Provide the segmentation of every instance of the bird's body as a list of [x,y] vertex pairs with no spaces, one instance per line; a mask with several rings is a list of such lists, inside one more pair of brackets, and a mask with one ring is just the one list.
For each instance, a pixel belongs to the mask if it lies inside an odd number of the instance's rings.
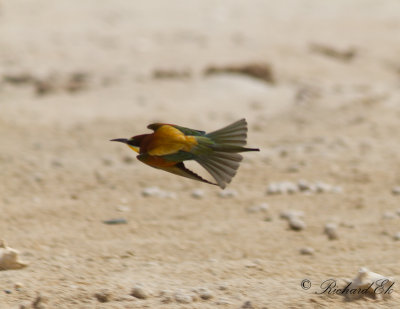
[[217,181],[216,185],[225,188],[226,184],[230,182],[237,170],[242,157],[238,152],[251,151],[259,151],[259,149],[242,147],[246,144],[247,130],[247,124],[244,118],[224,128],[207,134],[206,132],[169,124],[156,123],[147,126],[155,132],[135,136],[129,139],[118,139],[112,140],[125,143],[135,151],[139,153],[137,157],[140,161],[153,167],[160,169],[185,177],[212,184],[215,184],[208,181],[191,171],[184,166],[183,162],[189,160],[195,160],[207,170],[213,177]]

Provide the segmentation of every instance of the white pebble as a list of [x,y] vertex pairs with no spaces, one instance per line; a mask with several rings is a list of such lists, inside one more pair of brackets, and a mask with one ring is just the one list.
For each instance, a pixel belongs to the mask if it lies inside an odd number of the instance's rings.
[[143,188],[142,195],[145,197],[149,197],[158,196],[160,193],[160,189],[157,187],[148,187],[144,189]]
[[337,225],[333,223],[328,223],[325,225],[324,232],[328,237],[331,240],[337,239],[338,237],[337,229]]
[[137,298],[142,299],[146,299],[148,298],[150,293],[140,285],[135,285],[137,286],[134,286],[131,292],[131,295]]
[[300,218],[304,217],[304,213],[303,211],[291,210],[286,210],[288,211],[283,211],[280,213],[280,217],[281,219],[290,220],[292,218]]
[[313,248],[309,247],[304,247],[300,249],[300,253],[303,255],[312,255],[316,252],[315,251]]
[[275,183],[272,183],[268,185],[267,190],[267,194],[272,195],[280,193],[280,189],[279,185]]
[[18,251],[12,248],[8,247],[4,241],[0,239],[0,270],[12,270],[24,268],[28,264],[20,260]]
[[297,182],[298,189],[301,191],[305,191],[310,190],[310,183],[307,181],[303,179],[302,179]]
[[262,204],[252,206],[246,209],[250,213],[263,212],[267,212],[269,208],[269,205],[266,203],[260,203]]
[[348,286],[348,290],[356,289],[365,290],[367,293],[349,293],[345,294],[346,298],[350,300],[361,298],[367,296],[371,296],[380,299],[390,297],[390,293],[377,293],[377,284],[381,283],[381,291],[389,291],[390,287],[394,285],[394,281],[391,277],[386,277],[368,270],[368,269],[362,266],[359,271],[357,276],[350,281],[351,284]]
[[396,195],[400,195],[400,186],[396,186],[392,188],[392,194]]
[[165,198],[176,199],[176,195],[174,192],[164,191],[157,187],[148,187],[144,189],[143,188],[142,195],[145,197],[154,197]]
[[289,221],[289,227],[293,230],[298,231],[302,230],[306,228],[306,224],[301,219],[294,217],[290,217],[288,223]]
[[395,233],[395,235],[393,237],[394,240],[399,241],[400,239],[400,232],[399,232]]
[[201,299],[205,300],[209,300],[209,299],[213,298],[213,294],[212,293],[209,289],[205,288],[200,288],[195,291],[198,295],[199,295]]
[[280,192],[283,194],[293,194],[298,192],[299,191],[298,187],[295,183],[289,182],[282,182],[280,185]]
[[192,302],[193,300],[192,296],[187,294],[185,294],[181,292],[177,292],[174,297],[176,302],[183,304],[188,304]]
[[233,198],[237,196],[238,195],[237,191],[236,191],[232,189],[226,189],[219,192],[219,197],[224,198]]
[[196,189],[191,192],[191,196],[196,199],[203,199],[205,195],[204,191],[200,189]]
[[316,192],[319,193],[324,193],[331,192],[332,188],[332,186],[323,182],[319,182],[315,183],[316,188]]

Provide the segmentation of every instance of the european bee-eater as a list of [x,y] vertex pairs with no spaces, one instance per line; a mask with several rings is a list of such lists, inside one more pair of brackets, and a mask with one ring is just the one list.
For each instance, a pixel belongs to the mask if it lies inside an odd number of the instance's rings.
[[[137,158],[144,163],[156,168],[181,176],[211,184],[217,185],[223,189],[230,183],[236,172],[243,158],[238,152],[255,151],[260,151],[256,148],[248,148],[242,147],[246,144],[247,132],[247,123],[245,119],[241,119],[221,129],[208,133],[201,131],[170,124],[160,123],[151,124],[146,128],[153,129],[153,133],[134,136],[128,139],[122,138],[110,140],[124,143],[139,154]],[[210,173],[217,183],[213,183],[204,179],[195,173],[186,168],[183,162],[187,160],[195,160]]]

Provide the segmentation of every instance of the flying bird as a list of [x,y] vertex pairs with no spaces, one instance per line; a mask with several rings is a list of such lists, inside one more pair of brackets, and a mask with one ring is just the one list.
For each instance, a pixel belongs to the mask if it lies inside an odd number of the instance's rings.
[[[196,130],[176,125],[163,123],[158,123],[150,124],[147,128],[153,130],[153,133],[145,134],[134,136],[128,139],[124,138],[120,138],[111,140],[127,144],[133,150],[138,153],[137,158],[144,163],[153,167],[159,169],[181,176],[218,186],[223,189],[229,184],[235,175],[243,158],[239,153],[250,151],[260,151],[256,148],[248,148],[242,147],[246,144],[247,132],[247,123],[245,119],[241,119],[221,129],[208,133],[204,131]],[[203,178],[192,171],[186,168],[183,162],[188,160],[193,160],[197,162],[212,175],[216,183],[211,182]]]

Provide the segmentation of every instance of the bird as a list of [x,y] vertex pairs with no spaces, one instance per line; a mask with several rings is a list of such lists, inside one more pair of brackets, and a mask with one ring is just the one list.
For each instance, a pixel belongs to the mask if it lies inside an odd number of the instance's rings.
[[[121,138],[113,139],[110,141],[120,142],[125,144],[138,153],[137,159],[146,164],[154,168],[160,169],[174,174],[206,183],[219,186],[221,189],[225,189],[235,175],[243,158],[240,152],[261,151],[257,148],[250,148],[242,147],[246,145],[247,131],[247,123],[244,118],[218,130],[207,133],[204,131],[192,129],[177,125],[165,123],[154,123],[147,126],[147,128],[153,130],[153,133],[137,135],[130,138]],[[215,183],[207,180],[185,167],[184,161],[193,160],[200,164],[215,180]]]

